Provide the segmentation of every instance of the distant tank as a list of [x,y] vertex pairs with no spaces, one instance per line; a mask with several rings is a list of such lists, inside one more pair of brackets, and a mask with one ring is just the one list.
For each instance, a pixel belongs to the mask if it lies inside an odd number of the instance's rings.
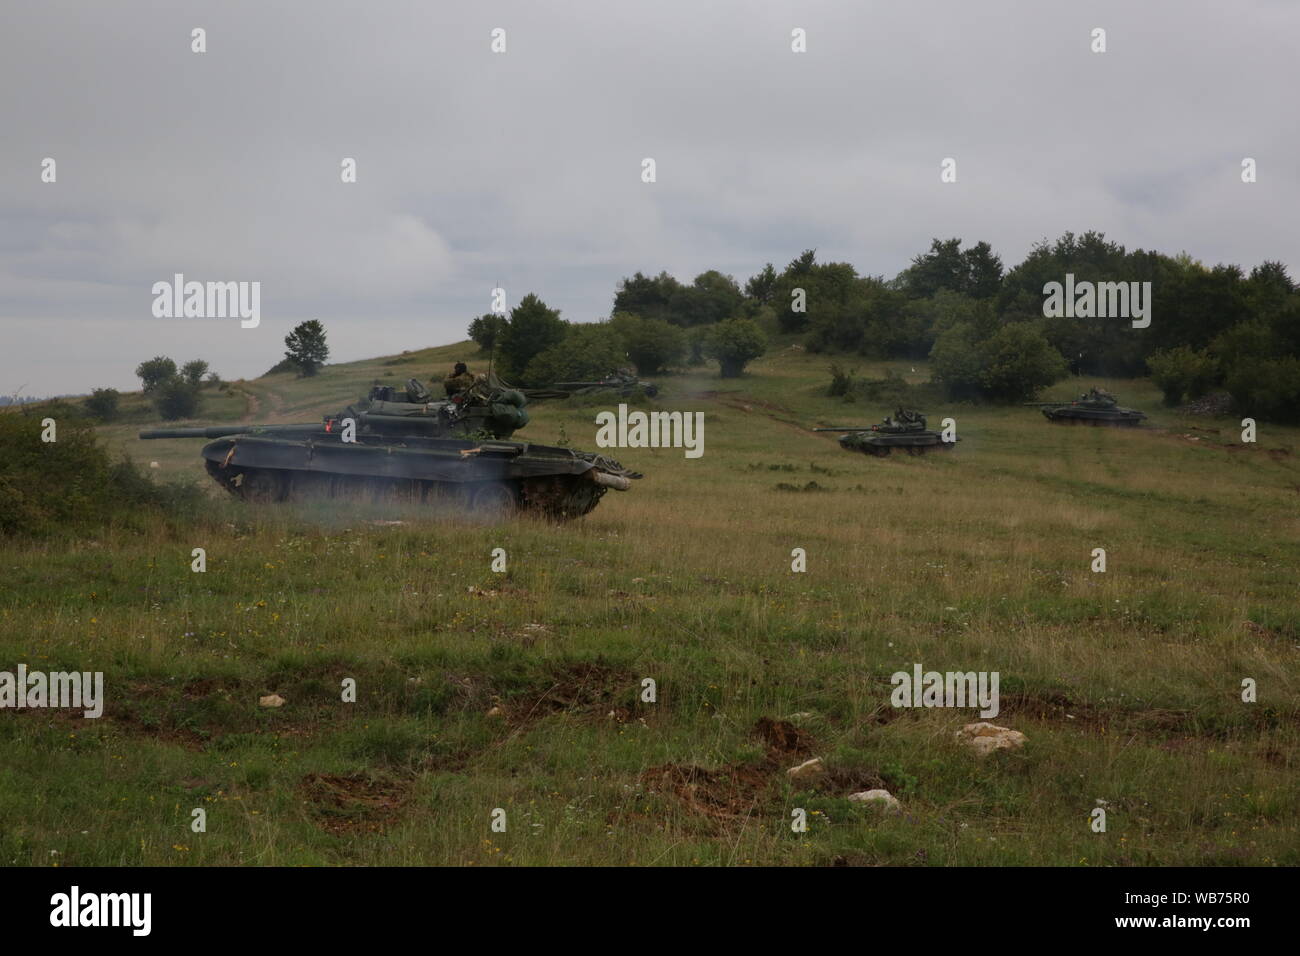
[[1116,426],[1134,427],[1147,418],[1144,412],[1118,406],[1116,399],[1111,393],[1094,387],[1074,401],[1049,403],[1025,403],[1032,407],[1039,407],[1049,422],[1071,424],[1110,425]]
[[927,430],[925,416],[919,412],[899,408],[892,417],[886,417],[881,423],[869,426],[827,427],[813,429],[819,432],[846,432],[838,439],[842,448],[881,457],[888,456],[895,447],[913,455],[923,454],[932,449],[951,450],[957,439],[952,442],[945,441],[940,434]]
[[640,381],[630,370],[621,369],[612,372],[597,381],[559,382],[541,388],[523,390],[531,398],[550,398],[611,392],[626,397],[643,394],[649,398],[658,395],[658,386],[653,383]]
[[639,474],[602,455],[507,439],[529,422],[524,394],[482,375],[471,388],[449,399],[434,401],[421,383],[411,379],[405,389],[377,385],[366,399],[328,416],[319,424],[255,425],[232,424],[198,428],[166,428],[141,431],[140,439],[215,438],[201,449],[208,473],[225,489],[248,501],[275,502],[306,497],[386,491],[420,501],[441,502],[482,515],[500,518],[521,510],[557,518],[575,518],[592,510],[608,489],[626,491]]

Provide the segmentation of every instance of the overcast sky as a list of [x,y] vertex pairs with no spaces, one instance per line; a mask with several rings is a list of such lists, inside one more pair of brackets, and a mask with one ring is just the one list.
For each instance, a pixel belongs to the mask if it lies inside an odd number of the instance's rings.
[[[1300,126],[1295,119],[1300,2],[1277,0],[767,2],[572,0],[508,2],[4,1],[0,15],[0,392],[50,393],[138,387],[133,367],[154,354],[207,359],[224,378],[260,375],[283,355],[283,337],[299,320],[321,318],[337,361],[457,341],[500,283],[511,306],[530,290],[577,322],[606,317],[621,276],[665,269],[685,280],[714,267],[744,280],[770,260],[781,268],[807,246],[869,274],[893,275],[936,236],[990,241],[1009,267],[1040,238],[1097,228],[1122,244],[1244,265],[1280,258],[1300,277]],[[153,318],[151,286],[179,272],[193,280],[261,281],[261,327],[243,330],[236,318]],[[1241,183],[1240,161],[1256,158],[1259,182]],[[358,182],[340,182],[342,158],[356,158]],[[957,183],[939,182],[944,157],[957,159]],[[1090,52],[1092,28],[1107,30],[1107,53]],[[192,28],[206,29],[207,53],[191,53]],[[807,30],[807,53],[791,53],[793,28]],[[656,159],[657,183],[641,182],[642,158]],[[40,182],[44,158],[56,159],[57,183]],[[491,32],[505,29],[507,53],[491,53]]]

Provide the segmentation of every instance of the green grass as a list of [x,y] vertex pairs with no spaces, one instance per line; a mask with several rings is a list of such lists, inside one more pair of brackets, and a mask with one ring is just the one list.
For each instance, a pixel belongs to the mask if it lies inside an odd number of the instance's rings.
[[[1241,446],[1234,421],[1179,418],[1147,381],[1074,380],[1048,393],[1061,398],[1096,383],[1152,416],[1138,431],[1050,426],[1034,408],[925,407],[932,424],[951,414],[963,441],[951,455],[879,460],[846,453],[815,424],[878,421],[887,410],[827,397],[828,359],[783,346],[729,382],[708,371],[663,378],[659,407],[705,412],[705,457],[692,461],[670,448],[612,452],[647,477],[579,521],[559,526],[524,520],[492,527],[374,507],[248,508],[214,493],[193,524],[0,544],[0,668],[104,670],[108,702],[101,721],[43,710],[0,714],[0,859],[7,864],[588,864],[1271,865],[1300,863],[1296,566],[1300,566],[1298,430],[1262,425],[1257,445]],[[313,421],[364,393],[373,380],[433,379],[460,358],[479,371],[485,360],[467,344],[326,368],[315,380],[282,375],[234,384],[236,407],[210,405],[203,420]],[[889,675],[919,662],[928,670],[999,670],[1004,724],[1028,735],[1026,749],[977,760],[952,739],[974,711],[891,709]],[[197,441],[137,441],[135,420],[103,428],[107,442],[166,477],[202,476]],[[594,406],[560,402],[536,405],[524,437],[594,450]],[[886,787],[904,803],[897,816],[847,802],[850,791]],[[772,747],[754,731],[761,717],[798,724],[799,746]],[[830,771],[817,788],[792,786],[784,770],[819,755]],[[923,365],[858,361],[860,374],[929,378]],[[1088,814],[1106,800],[1107,833],[1091,833]],[[791,809],[808,810],[809,832],[790,832]],[[207,573],[190,572],[191,548],[207,549]],[[490,572],[494,547],[508,550],[508,573]],[[1239,701],[1244,677],[1258,682],[1258,703]],[[1094,547],[1107,549],[1107,573],[1089,571]],[[207,833],[190,832],[193,808],[207,809]],[[790,572],[794,547],[807,549],[807,573]],[[638,699],[643,678],[657,682],[657,703]],[[493,808],[507,810],[506,833],[489,829]],[[357,681],[357,703],[339,699],[347,677]],[[271,692],[288,701],[276,710],[257,706]]]

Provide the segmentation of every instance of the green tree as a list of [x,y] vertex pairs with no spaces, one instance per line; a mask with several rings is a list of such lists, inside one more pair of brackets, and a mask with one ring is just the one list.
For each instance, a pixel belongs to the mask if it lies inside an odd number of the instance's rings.
[[914,258],[910,267],[903,275],[903,285],[910,296],[920,298],[929,297],[943,290],[962,294],[977,299],[991,298],[999,293],[1003,274],[1002,262],[988,243],[982,241],[963,251],[960,237],[943,240],[934,238],[929,251]]
[[766,338],[756,323],[748,319],[730,319],[719,323],[709,329],[703,341],[703,353],[719,362],[721,377],[728,378],[740,376],[748,362],[764,354],[767,345]]
[[981,393],[981,361],[974,326],[968,322],[957,322],[938,336],[930,354],[932,378],[943,386],[949,399],[962,400],[977,398]]
[[1024,323],[1013,323],[1003,327],[980,346],[984,366],[981,372],[981,389],[986,396],[997,401],[1023,401],[1032,397],[1039,389],[1063,379],[1069,373],[1065,360],[1037,329]]
[[1155,352],[1146,359],[1154,383],[1162,390],[1166,404],[1172,406],[1179,404],[1186,394],[1194,399],[1204,395],[1214,381],[1216,372],[1214,360],[1203,351],[1194,350],[1185,345]]
[[623,279],[617,288],[612,311],[615,314],[625,312],[648,318],[671,320],[671,303],[673,296],[683,288],[679,282],[665,271],[654,277],[645,276],[639,271],[632,277]]
[[284,340],[287,348],[285,357],[299,369],[300,376],[305,377],[315,376],[329,355],[325,329],[318,320],[307,320],[296,326]]
[[840,326],[844,316],[860,310],[860,301],[864,293],[855,269],[848,263],[815,263],[815,250],[806,250],[786,267],[775,283],[771,304],[776,313],[781,331],[798,333],[816,325],[823,328]]
[[944,388],[950,399],[986,398],[997,401],[1022,401],[1031,397],[1041,388],[1060,380],[1068,371],[1065,361],[1036,328],[1026,323],[1014,323],[1004,326],[989,337],[981,340],[973,323],[960,322],[939,336],[931,353],[932,375]]
[[568,324],[560,318],[560,311],[551,309],[533,293],[529,293],[511,311],[510,316],[504,327],[500,329],[496,345],[497,357],[503,376],[512,379],[522,378],[532,360],[541,353],[563,341],[568,331]]
[[85,399],[84,405],[90,414],[101,421],[108,422],[115,420],[119,412],[119,401],[120,393],[114,388],[95,388],[89,397]]
[[482,352],[491,352],[497,337],[506,322],[506,316],[489,313],[473,319],[468,328],[468,335],[471,340],[476,343]]
[[627,313],[613,315],[609,324],[621,339],[628,358],[634,365],[639,375],[651,375],[663,373],[670,365],[675,365],[683,361],[687,352],[687,337],[684,330],[661,319],[647,319]]
[[625,364],[626,356],[620,335],[607,323],[568,324],[563,340],[539,353],[529,361],[522,378],[522,384],[529,386],[542,386],[565,381],[591,381],[600,379]]
[[206,361],[196,359],[186,363],[180,370],[180,376],[190,385],[194,388],[200,388],[204,377],[210,368]]
[[777,280],[777,275],[773,266],[769,261],[761,271],[748,280],[745,287],[745,293],[749,298],[762,305],[771,304]]
[[1227,373],[1244,360],[1257,358],[1263,359],[1276,357],[1280,350],[1278,341],[1273,330],[1260,318],[1239,323],[1215,337],[1208,347],[1209,352]]
[[1300,358],[1293,356],[1274,358],[1251,357],[1240,360],[1228,373],[1225,383],[1237,409],[1242,415],[1268,420],[1290,423],[1300,422]]
[[142,380],[142,389],[145,394],[151,393],[163,383],[177,376],[177,367],[174,361],[164,356],[159,356],[141,363],[134,372]]
[[702,325],[711,325],[728,318],[736,317],[744,302],[744,296],[734,278],[714,270],[710,270],[697,276],[691,285],[679,288],[670,299],[667,320],[682,327],[692,327]]
[[199,389],[179,376],[174,377],[156,387],[152,394],[154,406],[164,420],[174,420],[193,417],[197,412],[199,404]]

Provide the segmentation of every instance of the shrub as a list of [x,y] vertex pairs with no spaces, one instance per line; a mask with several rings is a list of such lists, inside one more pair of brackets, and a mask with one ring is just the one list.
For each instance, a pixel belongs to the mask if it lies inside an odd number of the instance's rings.
[[833,397],[841,397],[850,395],[854,392],[856,370],[848,370],[841,368],[838,364],[832,363],[829,369],[832,379],[827,393]]
[[1032,397],[1038,390],[1063,378],[1068,374],[1067,364],[1059,352],[1053,348],[1038,330],[1024,323],[1015,323],[1003,327],[981,346],[985,367],[981,374],[981,389],[987,397],[1002,401],[1023,401]]
[[95,388],[89,397],[85,399],[84,405],[88,413],[103,422],[109,422],[115,420],[119,413],[119,403],[120,393],[114,388]]
[[1006,402],[1027,400],[1040,389],[1064,378],[1068,370],[1064,358],[1052,347],[1038,330],[1025,323],[1013,323],[1002,327],[987,339],[979,342],[975,326],[961,321],[939,337],[931,353],[933,377],[942,384],[950,400],[979,397]]
[[563,340],[535,356],[528,364],[522,377],[522,384],[535,386],[567,381],[588,381],[600,379],[624,364],[625,356],[619,336],[607,323],[569,325]]
[[[0,534],[46,535],[60,528],[71,530],[152,509],[192,506],[198,491],[156,485],[126,460],[114,464],[96,438],[93,427],[86,422],[49,415],[48,405],[44,414],[0,413],[0,497]],[[42,420],[47,415],[57,419],[57,442],[41,442]]]
[[762,355],[766,350],[766,338],[755,322],[747,319],[732,319],[720,322],[708,329],[703,341],[703,353],[719,362],[721,378],[739,377],[749,361]]
[[1216,371],[1215,361],[1205,352],[1194,350],[1184,344],[1176,348],[1157,351],[1146,359],[1154,383],[1162,390],[1165,403],[1171,406],[1179,404],[1185,395],[1196,399],[1205,394],[1214,382]]
[[153,404],[164,420],[174,420],[193,417],[197,411],[199,403],[199,388],[178,376],[154,388],[153,397]]
[[177,367],[174,361],[165,356],[157,356],[152,359],[141,363],[137,368],[135,374],[141,379],[143,392],[148,394],[165,382],[177,376]]
[[489,313],[480,316],[472,320],[468,328],[468,337],[484,352],[491,352],[498,336],[507,321],[504,316]]
[[182,366],[179,373],[182,379],[192,387],[196,389],[200,388],[204,377],[208,373],[209,366],[206,361],[195,359]]
[[670,366],[682,362],[687,352],[687,335],[681,328],[661,319],[647,319],[627,313],[618,313],[611,318],[610,325],[620,337],[628,358],[640,376],[661,374]]
[[1274,359],[1250,358],[1239,360],[1230,370],[1225,384],[1241,414],[1257,418],[1291,423],[1300,422],[1300,360],[1294,356]]

